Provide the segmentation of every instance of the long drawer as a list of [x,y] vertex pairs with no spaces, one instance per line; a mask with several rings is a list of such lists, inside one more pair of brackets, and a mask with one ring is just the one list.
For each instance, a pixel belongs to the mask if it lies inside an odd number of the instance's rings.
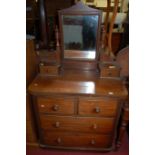
[[91,132],[104,133],[108,134],[112,133],[114,126],[114,118],[91,117],[87,117],[63,116],[56,116],[44,115],[40,115],[41,124],[41,128],[46,130],[59,131],[66,131],[83,132]]
[[93,97],[95,98],[80,98],[79,101],[79,114],[82,115],[89,116],[87,115],[96,116],[107,116],[112,117],[116,116],[118,103],[117,100],[113,99],[108,100],[110,99],[97,98]]
[[43,97],[39,97],[37,98],[38,108],[40,113],[58,114],[67,114],[69,115],[74,114],[74,98],[67,98],[63,97],[65,98],[53,97],[49,98]]
[[109,148],[112,143],[112,137],[109,135],[91,134],[72,133],[59,132],[44,132],[43,137],[44,137],[43,142],[44,140],[44,144],[53,146],[70,147],[76,147],[93,148]]

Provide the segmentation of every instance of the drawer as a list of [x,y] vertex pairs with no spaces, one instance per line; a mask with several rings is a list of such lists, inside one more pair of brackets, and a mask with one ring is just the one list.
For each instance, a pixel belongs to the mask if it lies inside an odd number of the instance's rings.
[[119,77],[120,75],[120,66],[117,64],[116,63],[104,62],[105,63],[100,63],[99,65],[100,71],[100,75],[101,79],[103,77]]
[[41,124],[41,128],[45,130],[60,131],[65,131],[82,132],[89,132],[104,133],[108,134],[113,132],[114,126],[114,118],[106,118],[98,117],[100,118],[90,117],[84,117],[66,116],[58,116],[42,115],[40,116]]
[[109,99],[95,98],[80,98],[79,101],[79,114],[81,115],[85,115],[85,116],[89,115],[94,116],[105,116],[112,117],[116,116],[118,103],[117,100],[113,99]]
[[106,69],[108,68],[103,68],[100,73],[100,77],[119,77],[120,75],[120,70],[116,68],[114,69],[108,69],[110,68]]
[[59,65],[48,65],[41,63],[40,66],[40,73],[43,74],[57,75],[59,74]]
[[59,114],[74,114],[74,99],[72,98],[57,98],[59,97],[48,98],[38,97],[37,100],[39,112],[44,113]]
[[44,132],[44,142],[46,145],[66,147],[76,147],[93,148],[106,148],[111,146],[112,137],[109,135],[92,134],[88,134],[72,133],[54,132]]

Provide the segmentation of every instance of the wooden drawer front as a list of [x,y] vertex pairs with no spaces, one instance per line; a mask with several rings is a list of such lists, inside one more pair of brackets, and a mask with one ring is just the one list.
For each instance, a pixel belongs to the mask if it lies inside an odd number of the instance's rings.
[[114,126],[114,118],[105,118],[85,117],[81,117],[63,116],[48,116],[42,115],[41,118],[41,127],[46,130],[59,131],[68,131],[85,132],[90,132],[105,133],[107,134],[112,133]]
[[41,66],[40,64],[40,72],[41,74],[45,74],[58,75],[59,73],[59,67],[57,66]]
[[81,115],[85,115],[85,116],[89,115],[94,116],[116,116],[117,109],[117,105],[118,105],[116,100],[112,100],[96,99],[80,99],[79,102],[79,114]]
[[100,75],[101,79],[103,77],[119,77],[120,75],[120,66],[116,63],[112,62],[114,63],[105,62],[104,63],[100,63],[99,65],[100,71]]
[[44,143],[47,145],[57,146],[66,147],[75,147],[96,148],[105,148],[110,147],[111,143],[111,136],[109,135],[86,134],[71,133],[55,132],[45,132],[44,135]]
[[38,106],[39,112],[44,113],[59,114],[74,114],[74,99],[72,98],[40,98],[42,97],[38,98]]
[[120,73],[120,70],[116,68],[117,69],[111,69],[103,68],[101,71],[100,76],[103,77],[119,77]]

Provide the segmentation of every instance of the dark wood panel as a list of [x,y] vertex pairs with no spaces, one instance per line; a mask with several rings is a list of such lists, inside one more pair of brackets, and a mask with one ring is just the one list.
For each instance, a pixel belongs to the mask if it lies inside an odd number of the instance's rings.
[[58,11],[59,10],[70,7],[70,6],[74,4],[74,0],[66,0],[68,1],[64,0],[60,0],[56,1],[50,0],[46,0],[46,3],[47,15],[52,15],[56,16]]
[[90,132],[95,133],[93,132],[100,133],[104,133],[109,134],[113,132],[114,122],[115,118],[104,118],[98,117],[100,118],[94,117],[87,117],[69,116],[58,116],[42,115],[40,116],[41,122],[41,127],[46,130],[59,131],[66,131],[83,132]]
[[62,62],[64,63],[62,65],[64,70],[70,69],[79,70],[96,70],[97,68],[97,63],[92,61],[78,61],[74,60],[76,61],[72,60],[67,60]]
[[122,36],[122,33],[112,33],[112,50],[115,55],[119,50]]
[[38,61],[36,53],[35,54],[34,40],[26,40],[26,82],[28,87],[28,83],[29,85],[31,81],[32,83],[33,78],[35,77],[38,72],[38,67],[39,61]]
[[32,110],[30,105],[31,103],[30,99],[30,95],[28,93],[26,96],[26,143],[32,145],[37,145],[37,139],[35,130],[34,121],[32,113]]
[[[37,66],[38,64],[38,62],[35,51],[34,50],[34,40],[26,40],[26,85],[28,86],[38,72]],[[33,116],[31,104],[30,96],[27,92],[26,97],[26,143],[30,145],[37,145],[37,139],[35,129]]]

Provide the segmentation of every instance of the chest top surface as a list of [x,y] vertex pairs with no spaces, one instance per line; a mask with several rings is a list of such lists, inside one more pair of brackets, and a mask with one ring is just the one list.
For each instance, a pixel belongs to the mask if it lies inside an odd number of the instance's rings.
[[127,95],[127,91],[124,85],[120,79],[108,78],[100,78],[93,72],[83,72],[83,73],[76,71],[68,71],[61,74],[63,75],[57,76],[50,76],[38,75],[34,80],[29,87],[29,92],[33,95],[42,95],[59,94],[78,95],[92,95],[120,97],[124,97]]

